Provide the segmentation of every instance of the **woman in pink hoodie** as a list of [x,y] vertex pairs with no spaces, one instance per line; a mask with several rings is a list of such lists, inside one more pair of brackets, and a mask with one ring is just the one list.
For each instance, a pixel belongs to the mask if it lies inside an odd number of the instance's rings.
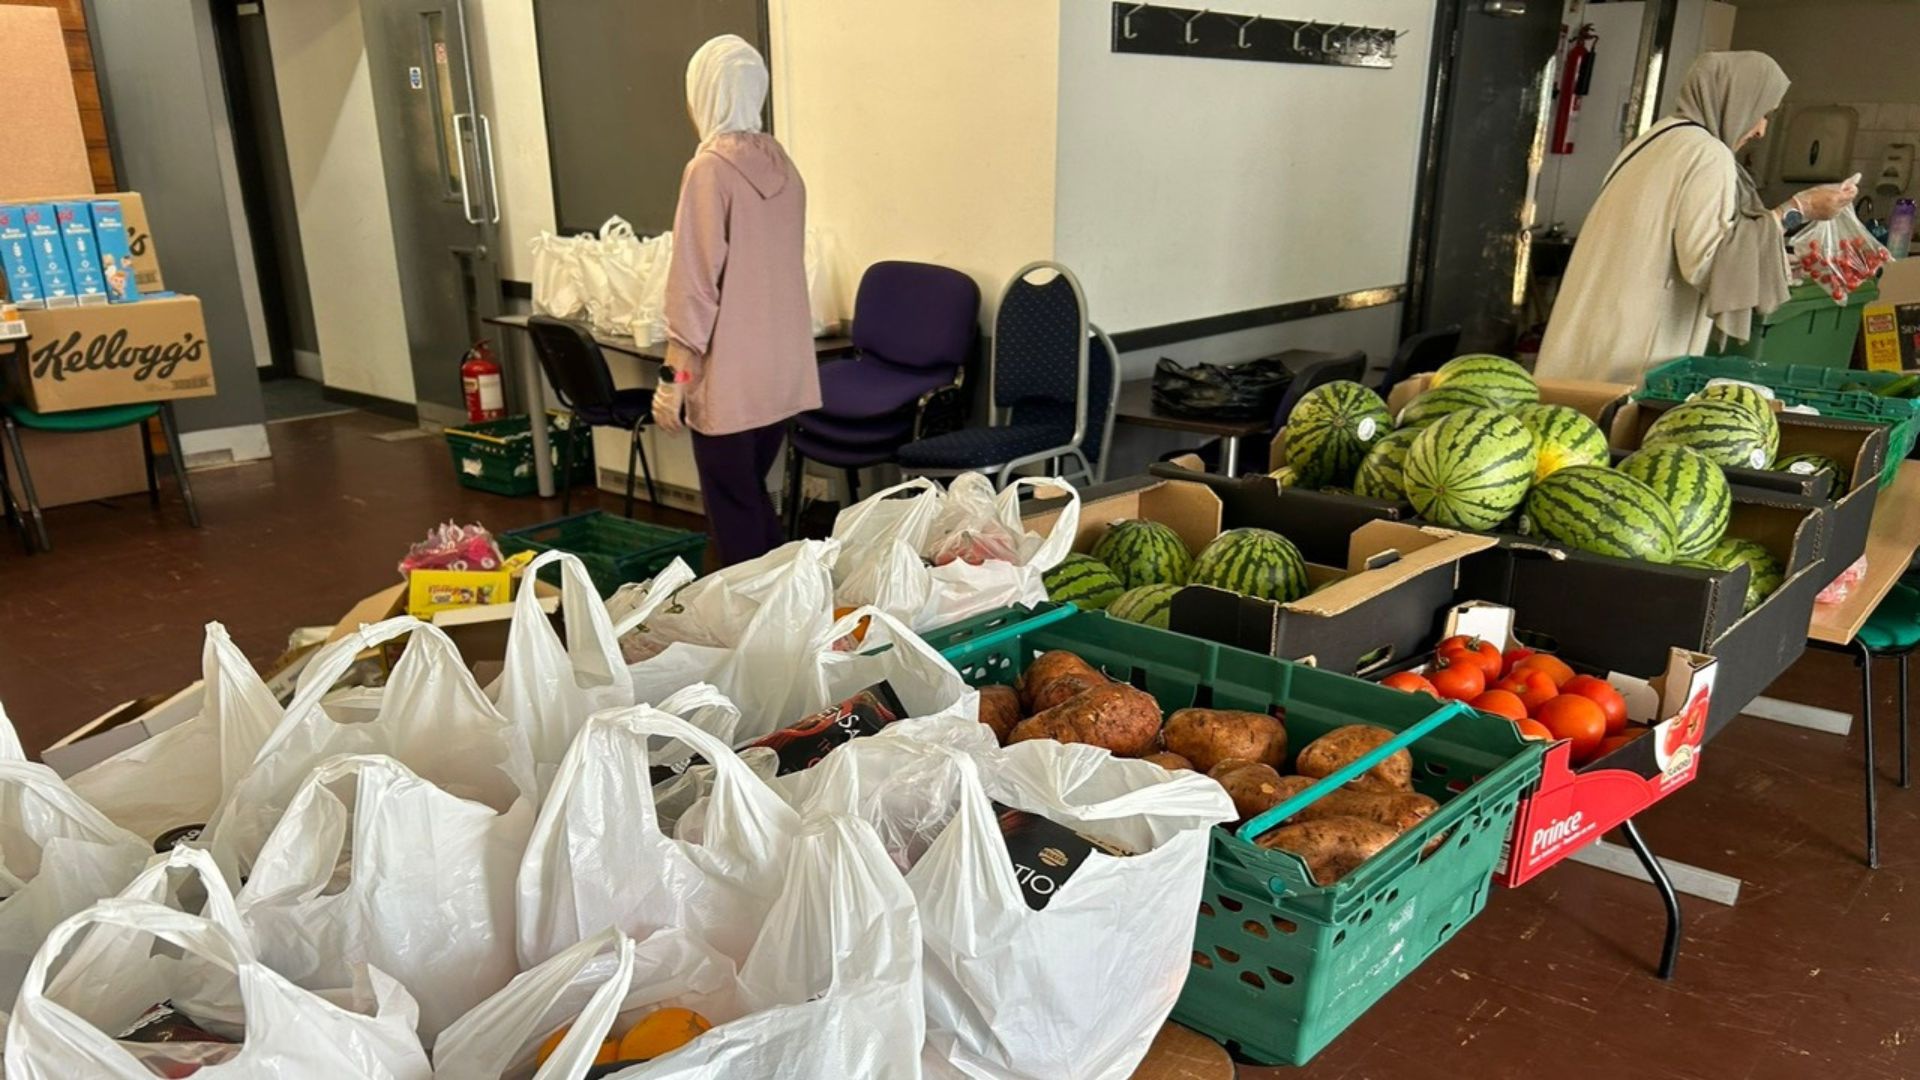
[[821,404],[804,262],[805,184],[779,142],[759,129],[770,78],[765,63],[750,44],[728,34],[707,42],[691,59],[687,75],[689,110],[702,142],[683,174],[665,302],[669,354],[652,404],[656,422],[669,431],[691,428],[694,456],[713,540],[723,564],[730,565],[765,554],[783,542],[780,520],[764,482],[779,454],[787,420]]

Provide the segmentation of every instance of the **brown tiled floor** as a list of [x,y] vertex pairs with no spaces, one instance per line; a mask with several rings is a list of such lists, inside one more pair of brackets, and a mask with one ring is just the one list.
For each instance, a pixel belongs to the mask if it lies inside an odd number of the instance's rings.
[[[1687,936],[1676,981],[1664,985],[1650,974],[1664,920],[1649,885],[1569,863],[1517,891],[1496,891],[1487,912],[1304,1070],[1240,1069],[1242,1078],[1439,1078],[1887,1078],[1920,1076],[1920,894],[1905,896],[1908,875],[1920,886],[1920,794],[1882,781],[1882,869],[1870,873],[1861,862],[1859,742],[1743,719],[1712,746],[1699,781],[1643,817],[1644,833],[1663,856],[1743,878],[1745,891],[1734,909],[1687,899]],[[252,657],[274,656],[293,625],[333,622],[355,600],[392,579],[392,566],[409,541],[449,516],[505,528],[558,516],[558,501],[510,500],[462,490],[452,483],[444,444],[433,438],[387,443],[369,437],[399,425],[360,414],[275,425],[273,462],[196,475],[206,529],[190,530],[171,500],[156,514],[139,498],[50,512],[55,553],[24,559],[12,537],[0,538],[0,694],[32,750],[119,700],[180,685],[196,676],[203,623],[219,618]],[[1777,695],[1844,710],[1858,708],[1858,675],[1843,657],[1813,653],[1773,689]],[[1895,769],[1891,667],[1879,680],[1883,772]]]

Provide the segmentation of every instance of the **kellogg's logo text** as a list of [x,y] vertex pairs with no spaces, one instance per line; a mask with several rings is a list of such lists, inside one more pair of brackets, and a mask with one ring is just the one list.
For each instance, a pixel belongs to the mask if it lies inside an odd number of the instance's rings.
[[77,330],[63,340],[51,341],[31,353],[32,378],[62,381],[69,375],[90,371],[132,369],[135,380],[171,380],[179,365],[196,363],[205,358],[205,341],[190,332],[182,334],[179,341],[129,345],[127,330],[121,329],[109,335],[98,335],[83,344],[84,335]]

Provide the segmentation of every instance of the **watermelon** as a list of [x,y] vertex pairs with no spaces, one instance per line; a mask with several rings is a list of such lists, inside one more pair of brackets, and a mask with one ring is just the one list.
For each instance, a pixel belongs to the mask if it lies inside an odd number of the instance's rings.
[[1371,445],[1391,429],[1391,418],[1381,397],[1355,381],[1340,380],[1317,387],[1302,397],[1287,419],[1284,436],[1287,459],[1296,472],[1301,486],[1314,488],[1349,484]]
[[1305,595],[1309,588],[1304,557],[1292,542],[1278,533],[1256,528],[1239,528],[1224,532],[1203,551],[1195,562],[1191,578],[1191,584],[1210,586],[1243,595],[1285,603]]
[[1184,585],[1191,570],[1192,558],[1184,543],[1172,529],[1161,523],[1143,520],[1122,520],[1112,523],[1092,549],[1092,557],[1108,566],[1128,589],[1151,584]]
[[1452,414],[1423,429],[1408,451],[1404,469],[1405,494],[1423,518],[1443,526],[1489,530],[1507,518],[1524,501],[1538,461],[1533,437],[1518,419],[1495,410],[1466,410]]
[[1767,392],[1752,384],[1734,381],[1713,383],[1692,396],[1689,401],[1707,400],[1722,401],[1738,405],[1752,413],[1757,418],[1773,416],[1772,399]]
[[1353,486],[1355,494],[1365,498],[1396,502],[1404,499],[1404,465],[1410,447],[1420,433],[1420,429],[1404,428],[1388,434],[1376,442],[1357,470]]
[[1164,629],[1169,627],[1172,598],[1180,591],[1181,585],[1153,584],[1130,589],[1112,602],[1105,610],[1109,617]]
[[1670,445],[1641,449],[1620,462],[1619,471],[1644,483],[1665,502],[1672,513],[1675,527],[1674,551],[1677,557],[1694,558],[1706,555],[1724,536],[1731,510],[1731,492],[1722,469],[1698,452],[1684,446]]
[[1269,475],[1276,483],[1278,487],[1285,488],[1298,486],[1298,474],[1289,464],[1273,471]]
[[1778,423],[1771,412],[1760,417],[1742,404],[1724,400],[1699,400],[1676,406],[1659,417],[1648,430],[1642,441],[1643,448],[1664,445],[1681,445],[1697,450],[1722,467],[1764,469],[1770,466],[1777,452],[1779,436]]
[[1534,436],[1538,455],[1534,479],[1536,483],[1562,468],[1574,465],[1606,465],[1609,461],[1608,440],[1596,423],[1576,409],[1561,405],[1532,404],[1521,407],[1515,414]]
[[1118,576],[1104,563],[1090,556],[1078,553],[1069,555],[1058,565],[1042,574],[1049,599],[1055,602],[1072,603],[1084,610],[1103,610],[1126,590]]
[[1849,472],[1836,461],[1826,456],[1814,453],[1797,453],[1777,460],[1773,466],[1773,470],[1804,476],[1814,475],[1823,470],[1828,470],[1834,475],[1829,495],[1837,498],[1848,491]]
[[1652,487],[1622,472],[1600,466],[1580,465],[1564,468],[1537,485],[1526,499],[1526,514],[1533,532],[1571,548],[1601,555],[1664,564],[1673,561],[1675,528],[1672,512]]
[[1492,398],[1503,408],[1514,408],[1539,401],[1538,386],[1525,368],[1511,360],[1487,354],[1473,354],[1456,358],[1441,366],[1431,377],[1429,388],[1449,386],[1464,386],[1481,392]]
[[1465,409],[1497,409],[1501,407],[1498,401],[1482,391],[1466,386],[1446,386],[1426,390],[1403,408],[1396,420],[1396,426],[1403,429],[1423,427],[1451,413]]
[[1750,567],[1751,573],[1743,606],[1743,613],[1752,611],[1783,583],[1784,573],[1782,566],[1764,547],[1756,542],[1735,537],[1726,537],[1705,556],[1705,560],[1724,570],[1732,570],[1743,564]]

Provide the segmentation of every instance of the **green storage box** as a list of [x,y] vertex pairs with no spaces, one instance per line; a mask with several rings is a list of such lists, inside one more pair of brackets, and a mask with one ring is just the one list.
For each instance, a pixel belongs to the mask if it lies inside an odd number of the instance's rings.
[[[645,523],[595,510],[500,534],[497,541],[504,555],[510,556],[523,551],[543,552],[556,549],[580,557],[603,598],[625,583],[649,580],[678,556],[698,572],[703,566],[707,537],[701,533]],[[546,566],[540,572],[541,579],[556,586],[560,585],[559,566]]]
[[1483,910],[1500,853],[1510,834],[1519,798],[1541,776],[1542,744],[1524,742],[1510,722],[1346,676],[1051,604],[1031,613],[995,613],[934,632],[929,638],[972,684],[1010,683],[1042,651],[1065,649],[1153,694],[1166,711],[1194,705],[1277,713],[1284,718],[1294,751],[1330,729],[1364,721],[1414,738],[1415,787],[1443,803],[1440,811],[1334,885],[1316,885],[1298,856],[1259,847],[1226,828],[1215,828],[1187,983],[1173,1014],[1176,1019],[1262,1062],[1303,1064]]
[[1853,293],[1845,304],[1838,304],[1823,287],[1811,283],[1792,288],[1789,301],[1766,318],[1758,333],[1744,343],[1716,334],[1717,351],[1723,355],[1735,355],[1777,363],[1811,365],[1843,369],[1850,366],[1861,329],[1863,310],[1879,296],[1877,281],[1869,280]]
[[[526,496],[537,492],[530,422],[528,416],[516,416],[444,430],[444,435],[451,454],[457,479],[463,486],[509,496]],[[569,485],[559,477],[562,455],[567,447],[568,417],[565,413],[550,412],[547,417],[551,459],[558,483],[568,486],[593,482],[594,465],[590,446],[583,447]],[[590,433],[583,431],[582,438],[590,438]]]

